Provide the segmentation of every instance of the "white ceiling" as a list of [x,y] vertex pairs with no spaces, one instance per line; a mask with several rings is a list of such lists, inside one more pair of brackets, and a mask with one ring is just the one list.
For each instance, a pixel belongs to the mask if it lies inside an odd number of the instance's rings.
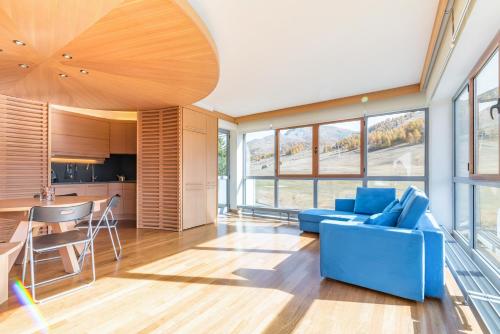
[[218,110],[233,116],[239,116],[363,93],[417,83],[421,73],[437,7],[438,0],[309,0],[188,0],[210,30],[218,49],[220,64],[220,80],[215,90],[207,97],[195,104],[201,107]]

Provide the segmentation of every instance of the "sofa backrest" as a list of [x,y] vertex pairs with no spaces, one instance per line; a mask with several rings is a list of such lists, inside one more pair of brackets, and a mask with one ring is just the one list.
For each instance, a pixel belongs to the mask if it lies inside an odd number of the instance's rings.
[[361,214],[366,214],[370,215],[382,212],[386,206],[396,199],[396,188],[376,188],[358,187],[357,189],[354,209],[354,213]]

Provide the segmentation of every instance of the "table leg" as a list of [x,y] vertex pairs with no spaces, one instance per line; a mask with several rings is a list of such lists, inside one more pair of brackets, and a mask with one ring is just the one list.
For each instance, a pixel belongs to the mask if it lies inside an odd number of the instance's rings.
[[9,272],[10,270],[8,256],[4,255],[5,254],[0,254],[0,305],[8,299],[8,290]]
[[11,237],[9,242],[18,242],[22,243],[23,247],[21,247],[16,251],[9,255],[9,271],[15,263],[18,264],[22,264],[24,253],[24,246],[27,238],[29,222],[21,220],[18,225]]
[[[69,273],[75,273],[80,270],[77,257],[73,246],[67,246],[60,249],[59,250],[60,255],[64,266],[65,271]],[[58,224],[54,224],[53,228],[56,233],[64,232],[73,229],[65,223],[60,223]]]

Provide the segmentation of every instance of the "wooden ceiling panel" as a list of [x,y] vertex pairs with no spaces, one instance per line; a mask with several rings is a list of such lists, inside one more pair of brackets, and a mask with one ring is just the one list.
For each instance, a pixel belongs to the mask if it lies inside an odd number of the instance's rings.
[[[128,0],[100,1],[85,2],[87,7],[81,8],[82,1],[69,1],[45,0],[51,9],[40,9],[37,0],[0,1],[0,20],[0,37],[0,71],[0,93],[24,98],[40,100],[61,105],[104,110],[138,110],[157,109],[169,106],[190,104],[208,95],[218,82],[219,70],[216,49],[205,28],[184,0]],[[19,69],[18,62],[30,62],[30,68],[26,70]],[[22,39],[26,42],[27,46],[16,46],[11,39]],[[20,16],[22,6],[28,7],[28,18]],[[63,59],[62,53],[70,53],[73,59]],[[68,30],[58,36],[57,31],[64,30],[65,26],[69,26]],[[39,14],[33,21],[29,20],[35,13]],[[81,69],[87,70],[88,74],[79,73]],[[63,78],[58,75],[66,73],[69,77]],[[88,7],[96,9],[90,15]]]

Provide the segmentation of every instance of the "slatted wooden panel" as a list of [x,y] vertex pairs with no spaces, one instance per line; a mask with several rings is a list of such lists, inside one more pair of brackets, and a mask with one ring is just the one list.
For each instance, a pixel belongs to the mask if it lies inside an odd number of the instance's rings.
[[48,137],[48,107],[46,103],[32,101],[0,95],[0,199],[30,197],[39,192],[41,187],[48,185],[49,180]]
[[181,130],[181,118],[179,107],[165,109],[139,112],[138,117],[138,137],[137,202],[137,228],[143,228],[174,230],[181,230],[182,221],[181,214]]

